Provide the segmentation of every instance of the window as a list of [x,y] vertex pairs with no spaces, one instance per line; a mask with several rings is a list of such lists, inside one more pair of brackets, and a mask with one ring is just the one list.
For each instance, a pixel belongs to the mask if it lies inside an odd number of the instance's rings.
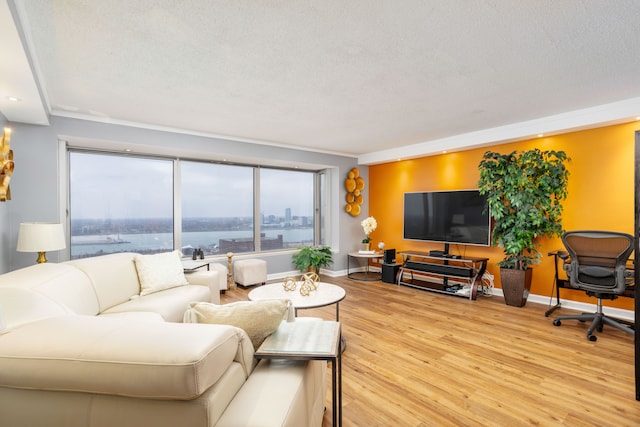
[[72,259],[125,251],[152,253],[181,249],[185,256],[191,256],[195,249],[201,249],[206,257],[220,254],[289,249],[316,242],[325,242],[319,227],[320,185],[325,182],[317,172],[221,164],[191,160],[184,160],[92,152],[69,149],[69,212]]
[[131,251],[143,253],[153,253],[172,250],[174,246],[173,233],[173,162],[169,160],[71,151],[69,155],[69,190],[71,253],[72,259],[117,252]]
[[261,250],[266,250],[288,248],[295,248],[302,245],[313,244],[314,240],[314,173],[306,172],[262,168],[260,172],[260,237]]
[[185,256],[190,256],[194,249],[202,249],[205,255],[224,254],[228,252],[251,252],[255,250],[254,241],[254,173],[252,167],[234,166],[199,162],[181,161],[180,165],[182,183],[181,187],[182,201],[182,251]]

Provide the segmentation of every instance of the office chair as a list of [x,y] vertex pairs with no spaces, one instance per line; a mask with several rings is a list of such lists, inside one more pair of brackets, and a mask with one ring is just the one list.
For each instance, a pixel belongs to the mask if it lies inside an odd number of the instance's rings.
[[596,341],[597,337],[593,334],[596,329],[601,333],[605,324],[634,335],[634,330],[603,314],[602,299],[608,299],[612,300],[624,293],[626,286],[632,282],[633,273],[628,270],[626,265],[630,255],[633,251],[634,239],[630,234],[617,232],[581,230],[567,232],[561,237],[569,256],[563,265],[572,288],[584,290],[589,295],[597,298],[597,313],[584,313],[580,315],[557,316],[553,324],[560,327],[562,320],[573,319],[581,321],[592,321],[587,331],[587,338],[591,341]]

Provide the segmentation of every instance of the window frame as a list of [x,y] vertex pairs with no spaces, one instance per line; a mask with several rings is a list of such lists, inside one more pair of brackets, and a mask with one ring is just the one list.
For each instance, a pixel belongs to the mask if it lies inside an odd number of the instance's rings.
[[[330,219],[329,204],[325,202],[326,213],[321,205],[323,197],[328,201],[328,181],[329,171],[325,169],[309,169],[250,164],[200,159],[170,155],[162,155],[140,152],[120,152],[115,150],[90,148],[72,145],[65,141],[60,141],[60,156],[61,164],[65,164],[60,173],[60,188],[65,189],[63,196],[64,203],[61,204],[61,217],[65,218],[67,232],[67,258],[71,259],[71,228],[70,185],[71,167],[70,156],[72,152],[81,152],[99,155],[110,155],[122,157],[135,157],[143,159],[150,159],[169,160],[173,162],[173,238],[174,250],[182,248],[182,174],[181,162],[195,162],[233,166],[249,167],[253,169],[253,193],[254,204],[253,227],[254,231],[253,236],[255,250],[251,252],[245,252],[241,254],[250,254],[292,252],[296,250],[292,248],[286,248],[263,251],[260,245],[260,169],[267,169],[280,170],[313,174],[313,234],[314,244],[323,244],[328,246],[332,238],[329,233],[330,228],[322,227],[321,218]],[[224,254],[220,254],[214,257],[227,256]],[[320,187],[324,182],[324,188]]]

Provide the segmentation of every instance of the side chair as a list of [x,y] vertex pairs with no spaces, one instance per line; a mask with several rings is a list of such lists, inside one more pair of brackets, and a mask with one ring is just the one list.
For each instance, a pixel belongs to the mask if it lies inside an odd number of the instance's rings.
[[586,336],[591,341],[597,341],[597,336],[593,334],[596,329],[601,333],[605,324],[634,335],[634,329],[623,324],[619,321],[603,314],[602,299],[613,300],[624,293],[626,287],[633,282],[633,272],[628,268],[627,263],[634,248],[634,237],[628,234],[610,231],[581,230],[567,232],[561,237],[569,256],[562,265],[573,288],[584,290],[590,296],[597,297],[597,311],[593,313],[584,313],[580,315],[571,315],[559,316],[552,322],[556,326],[561,326],[561,321],[571,319],[583,322],[588,321],[592,322],[587,331]]

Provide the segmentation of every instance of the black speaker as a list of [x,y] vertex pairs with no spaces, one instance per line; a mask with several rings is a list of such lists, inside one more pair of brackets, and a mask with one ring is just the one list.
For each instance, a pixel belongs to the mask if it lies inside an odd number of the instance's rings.
[[390,264],[395,263],[396,251],[395,249],[386,249],[388,250],[384,250],[384,257],[383,262],[387,264]]
[[386,283],[397,283],[397,278],[399,271],[400,265],[391,263],[382,263],[382,275],[381,280]]

